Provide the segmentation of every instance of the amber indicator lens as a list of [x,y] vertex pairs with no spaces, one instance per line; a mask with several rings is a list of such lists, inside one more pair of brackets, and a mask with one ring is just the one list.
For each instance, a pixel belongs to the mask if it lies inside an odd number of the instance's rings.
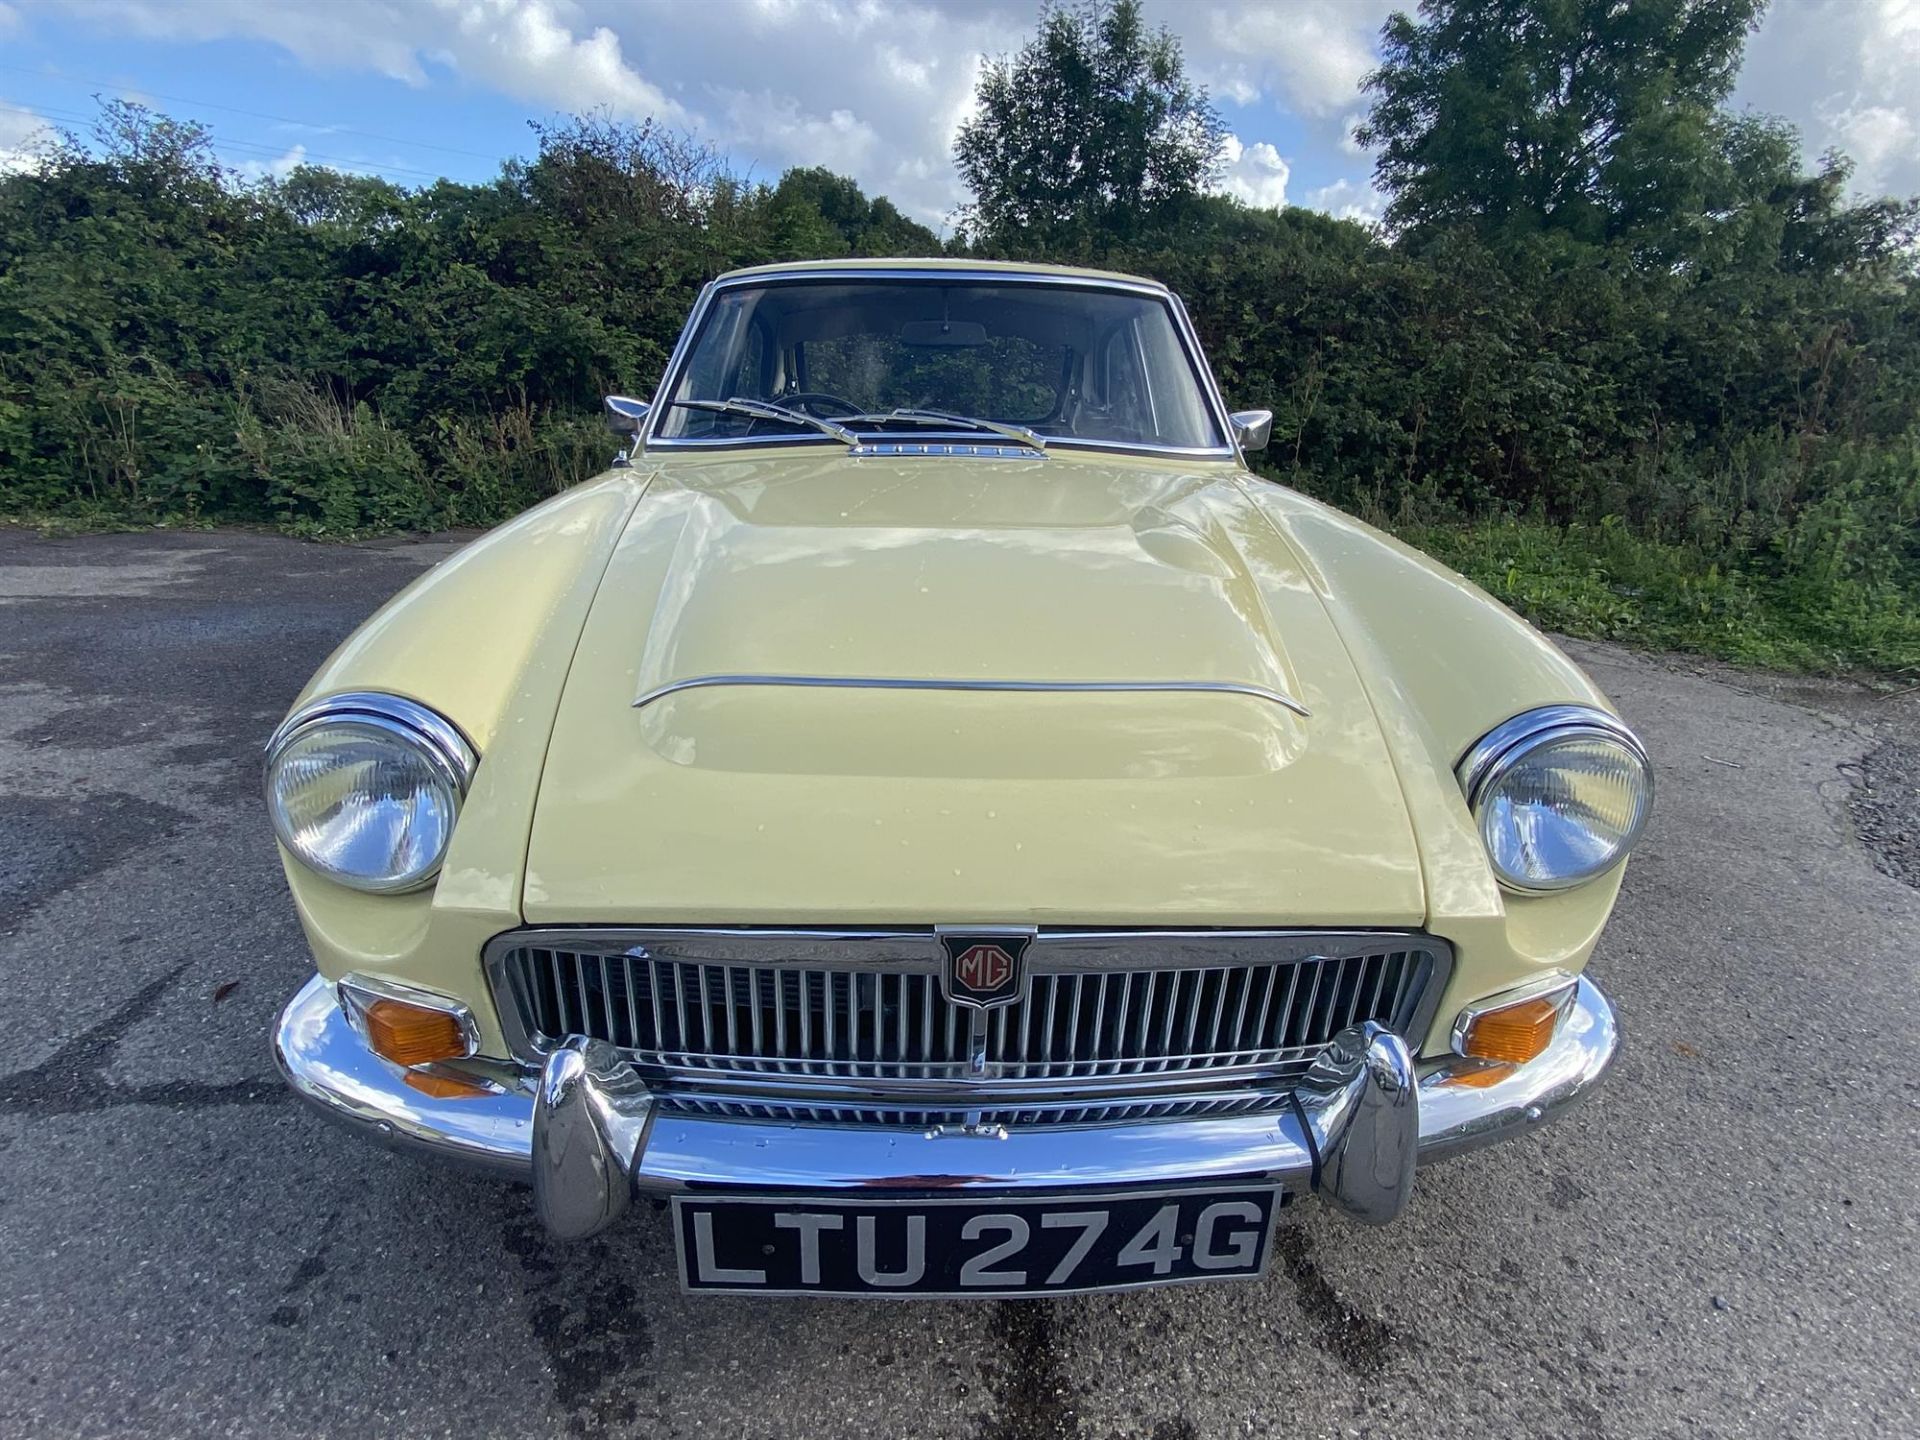
[[[1504,1064],[1491,1064],[1481,1067],[1455,1070],[1448,1074],[1445,1083],[1450,1086],[1463,1086],[1476,1089],[1490,1088],[1504,1080],[1513,1073],[1512,1068]],[[408,1076],[410,1081],[415,1077]]]
[[440,1099],[461,1099],[483,1097],[492,1092],[485,1084],[429,1073],[409,1073],[402,1078],[409,1087],[429,1097]]
[[1479,1015],[1467,1027],[1462,1048],[1465,1055],[1473,1058],[1518,1063],[1532,1060],[1545,1050],[1552,1040],[1560,1009],[1561,995],[1523,1000]]
[[363,1015],[369,1046],[375,1053],[395,1063],[408,1066],[460,1057],[466,1053],[465,1037],[455,1017],[444,1012],[388,998],[379,998],[366,1005]]

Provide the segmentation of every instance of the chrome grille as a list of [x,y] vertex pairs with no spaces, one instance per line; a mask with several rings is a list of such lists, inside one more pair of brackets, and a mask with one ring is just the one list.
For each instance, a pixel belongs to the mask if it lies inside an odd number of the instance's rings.
[[931,932],[548,931],[505,936],[488,950],[489,967],[513,1041],[530,1054],[567,1035],[590,1035],[621,1048],[671,1108],[822,1123],[940,1124],[963,1112],[991,1123],[1079,1124],[1130,1114],[1232,1113],[1271,1107],[1340,1028],[1370,1018],[1408,1035],[1419,1033],[1451,954],[1441,941],[1407,934],[1255,932],[1041,932],[1027,950],[1028,989],[1021,1002],[987,1013],[981,1068],[969,1065],[973,1012],[947,1003],[940,990],[940,947]]

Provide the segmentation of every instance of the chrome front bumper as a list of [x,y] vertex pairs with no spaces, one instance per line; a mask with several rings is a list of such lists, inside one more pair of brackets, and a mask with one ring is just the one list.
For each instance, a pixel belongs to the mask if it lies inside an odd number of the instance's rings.
[[605,1042],[577,1039],[553,1053],[537,1076],[497,1068],[485,1092],[449,1096],[370,1052],[343,1012],[334,987],[316,975],[286,1006],[275,1036],[276,1059],[292,1088],[331,1117],[387,1143],[477,1165],[533,1186],[542,1220],[565,1239],[590,1235],[619,1218],[635,1193],[723,1186],[756,1193],[858,1188],[1000,1191],[1179,1185],[1210,1179],[1258,1179],[1317,1196],[1366,1224],[1392,1220],[1407,1200],[1416,1163],[1475,1148],[1537,1125],[1585,1095],[1605,1073],[1618,1043],[1613,1009],[1597,986],[1583,977],[1547,1051],[1490,1082],[1457,1060],[1416,1065],[1400,1038],[1371,1023],[1342,1032],[1282,1112],[964,1136],[886,1129],[846,1129],[688,1116],[658,1109],[634,1070]]

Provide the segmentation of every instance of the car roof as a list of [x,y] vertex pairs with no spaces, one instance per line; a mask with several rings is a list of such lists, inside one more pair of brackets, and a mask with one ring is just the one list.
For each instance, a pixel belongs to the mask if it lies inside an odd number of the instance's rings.
[[974,274],[999,274],[1054,277],[1066,280],[1100,280],[1166,290],[1161,282],[1145,277],[1103,270],[1071,266],[944,257],[930,258],[853,258],[786,262],[731,270],[715,278],[719,281],[733,281],[744,277],[826,275],[849,271],[864,274],[892,271],[907,273],[946,271]]

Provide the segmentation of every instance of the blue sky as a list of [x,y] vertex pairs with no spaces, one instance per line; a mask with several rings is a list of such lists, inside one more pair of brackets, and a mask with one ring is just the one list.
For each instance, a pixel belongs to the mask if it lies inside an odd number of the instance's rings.
[[[279,173],[301,161],[383,173],[402,183],[490,178],[502,158],[534,148],[527,120],[600,106],[629,119],[653,115],[711,141],[754,177],[771,180],[791,164],[827,164],[935,224],[962,198],[949,159],[952,131],[965,115],[979,56],[1014,49],[1033,27],[1035,0],[0,0],[0,165],[44,122],[84,129],[98,95],[130,97],[208,124],[226,161],[252,174]],[[1300,203],[1364,218],[1378,212],[1369,161],[1348,135],[1364,104],[1358,90],[1391,0],[1147,0],[1149,15],[1181,36],[1191,71],[1208,84],[1232,134],[1223,188],[1254,204]],[[1859,189],[1920,192],[1920,0],[1778,0],[1752,45],[1736,100],[1799,123],[1813,153],[1837,144],[1856,157]]]

